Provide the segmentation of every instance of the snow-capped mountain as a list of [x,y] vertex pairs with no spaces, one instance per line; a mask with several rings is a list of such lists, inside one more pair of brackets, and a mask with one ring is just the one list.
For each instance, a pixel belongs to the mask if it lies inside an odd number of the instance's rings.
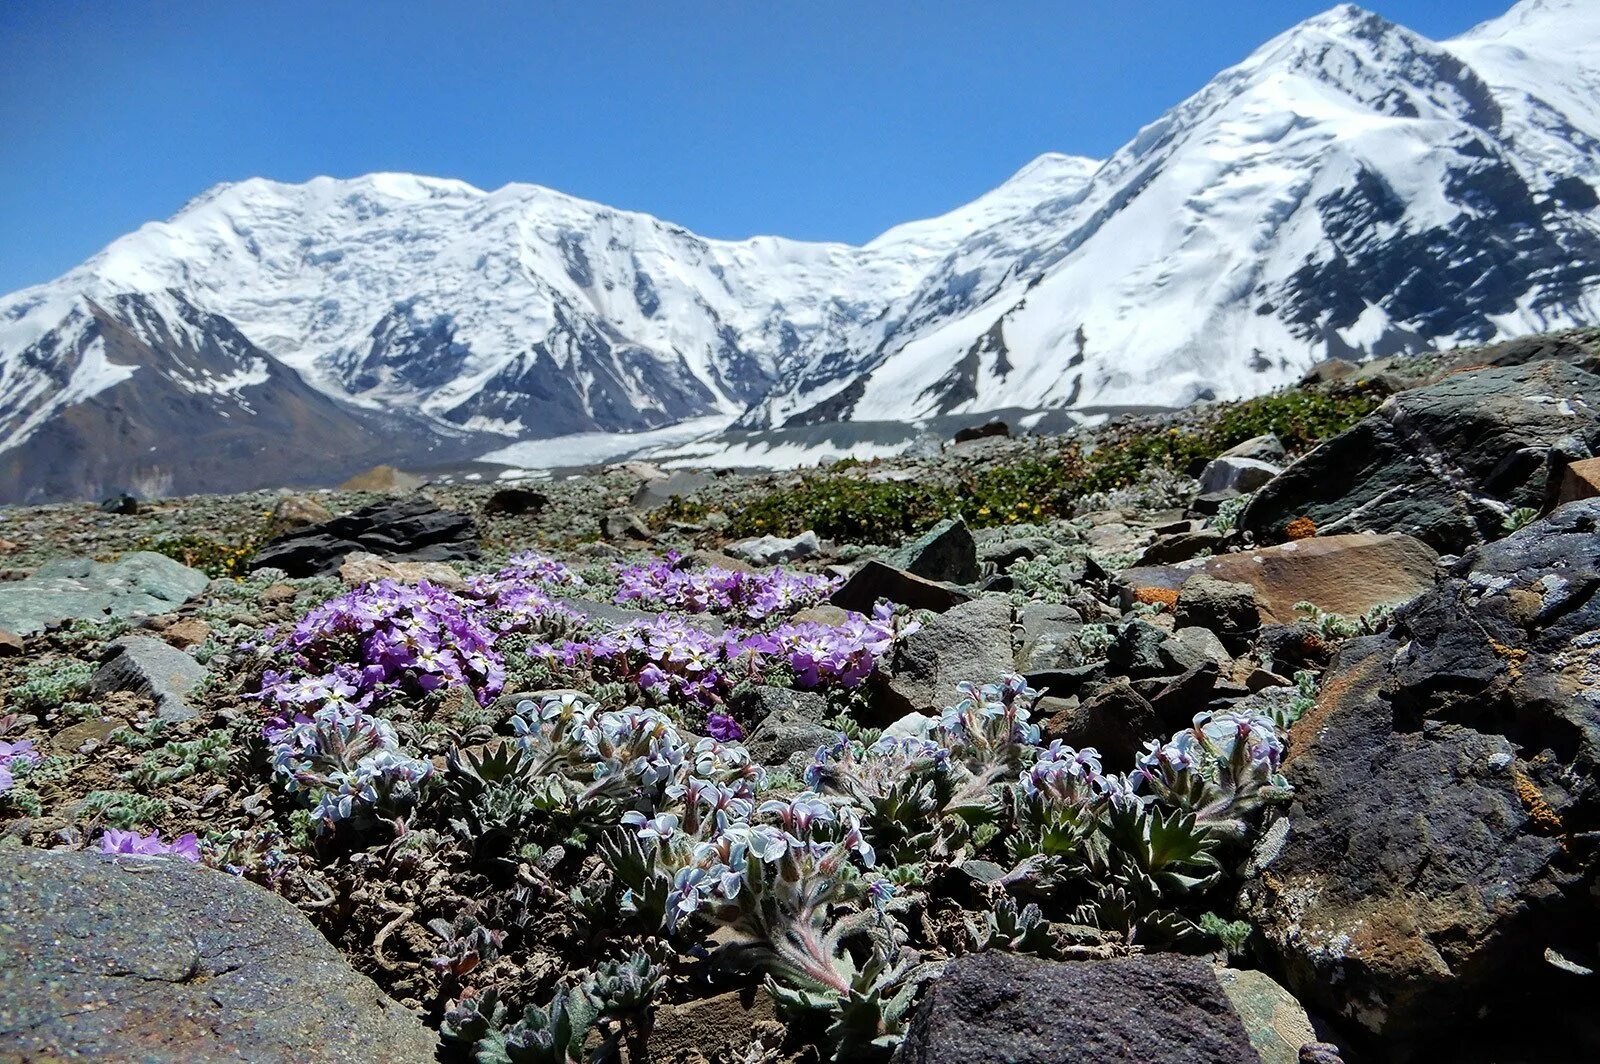
[[1589,0],[1525,0],[1504,17],[1441,45],[1352,5],[1339,6],[1282,34],[1142,131],[1078,187],[1043,201],[1006,228],[975,231],[840,356],[827,352],[797,370],[742,419],[751,428],[849,417],[870,420],[1009,406],[1156,403],[1261,392],[1292,379],[1313,359],[1447,345],[1600,321],[1600,5]]
[[[1600,321],[1600,4],[1590,0],[1524,0],[1506,16],[1439,44],[1358,8],[1342,5],[1281,35],[1147,127],[1106,162],[1045,154],[991,193],[942,217],[898,226],[862,247],[767,238],[708,240],[670,223],[523,184],[486,192],[461,182],[390,173],[293,185],[254,179],[210,189],[168,221],[142,226],[57,280],[0,299],[0,499],[44,499],[139,484],[181,492],[330,479],[385,458],[402,464],[453,459],[518,440],[589,431],[638,431],[714,414],[753,428],[921,418],[1011,408],[1171,404],[1268,390],[1328,353],[1358,357]],[[193,447],[203,433],[228,446]]]

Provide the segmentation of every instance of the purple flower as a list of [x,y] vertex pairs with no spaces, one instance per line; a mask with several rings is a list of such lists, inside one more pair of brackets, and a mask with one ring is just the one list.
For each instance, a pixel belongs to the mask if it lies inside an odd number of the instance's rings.
[[144,856],[174,856],[198,863],[201,858],[198,839],[194,833],[185,834],[169,843],[162,842],[158,831],[145,836],[134,832],[108,828],[99,841],[99,852],[104,854]]
[[727,714],[719,712],[711,712],[707,718],[707,733],[720,742],[731,742],[743,739],[745,735],[744,729],[734,718]]

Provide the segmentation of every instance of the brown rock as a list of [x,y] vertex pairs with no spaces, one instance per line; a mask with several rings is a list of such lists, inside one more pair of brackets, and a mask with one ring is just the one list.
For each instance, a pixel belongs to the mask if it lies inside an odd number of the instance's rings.
[[914,609],[927,609],[936,612],[944,612],[959,604],[973,600],[970,593],[919,577],[874,560],[865,563],[830,597],[831,604],[845,609],[870,614],[875,603],[881,598]]
[[1376,606],[1404,603],[1433,586],[1438,555],[1427,545],[1407,535],[1361,533],[1316,538],[1165,566],[1142,567],[1124,571],[1118,578],[1127,599],[1135,588],[1181,588],[1200,573],[1222,581],[1247,584],[1254,588],[1264,621],[1292,622],[1299,616],[1293,607],[1303,600],[1328,612],[1358,618]]
[[354,587],[386,579],[409,584],[425,580],[438,586],[453,590],[464,589],[466,585],[462,576],[452,566],[442,562],[423,562],[391,561],[366,552],[354,552],[346,556],[339,569],[341,580],[348,586]]
[[298,593],[294,586],[284,583],[276,583],[269,586],[263,590],[260,596],[262,602],[270,605],[290,602],[294,601]]
[[424,479],[387,465],[378,465],[362,473],[355,475],[340,485],[340,490],[347,491],[402,493],[414,491],[427,483]]
[[278,501],[268,516],[268,534],[272,536],[305,528],[332,520],[334,515],[326,506],[306,496],[288,496]]
[[185,649],[202,644],[211,636],[212,628],[204,621],[193,616],[171,622],[160,631],[161,638],[171,645],[179,649]]
[[21,637],[6,629],[0,629],[0,657],[6,657],[19,655],[23,653],[25,645]]
[[1100,752],[1109,771],[1131,769],[1146,740],[1159,737],[1161,729],[1151,703],[1134,691],[1126,680],[1121,678],[1097,688],[1084,702],[1047,696],[1041,700],[1035,714],[1042,720],[1041,731],[1045,741],[1058,739],[1074,748],[1093,747]]
[[706,1061],[725,1059],[725,1054],[745,1051],[762,1028],[774,1027],[773,1033],[781,1038],[782,1026],[778,1023],[774,1000],[763,988],[732,992],[688,1002],[663,1004],[655,1013],[647,1045],[649,1060],[658,1064],[701,1064]]
[[1562,474],[1556,496],[1554,506],[1558,506],[1578,500],[1600,496],[1600,458],[1593,458],[1569,463]]

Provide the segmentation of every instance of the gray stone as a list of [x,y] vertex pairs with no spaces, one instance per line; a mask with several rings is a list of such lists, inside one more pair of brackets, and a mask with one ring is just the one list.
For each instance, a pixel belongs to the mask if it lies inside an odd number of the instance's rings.
[[760,566],[770,566],[815,556],[821,552],[820,541],[814,531],[808,530],[795,537],[785,538],[769,535],[733,543],[726,547],[726,553],[735,558]]
[[193,688],[207,676],[207,669],[188,654],[159,639],[136,634],[113,643],[111,653],[91,679],[90,688],[93,694],[102,695],[120,691],[128,691],[155,701],[159,718],[171,722],[191,720],[199,714],[186,700]]
[[1272,432],[1242,442],[1222,452],[1219,458],[1241,458],[1258,460],[1280,466],[1287,457],[1287,452],[1281,440]]
[[1135,1064],[1262,1064],[1259,1056],[1209,964],[1169,953],[1097,961],[1055,962],[999,952],[983,952],[953,960],[923,997],[896,1060],[902,1064],[974,1064],[981,1061],[1004,1061],[1010,1064]]
[[1204,494],[1230,490],[1246,493],[1254,492],[1269,483],[1283,471],[1279,466],[1259,459],[1227,456],[1215,458],[1205,466],[1200,477],[1200,492]]
[[638,514],[628,511],[613,511],[601,517],[600,530],[603,537],[609,541],[625,540],[648,541],[653,539],[653,534]]
[[1163,645],[1170,636],[1165,630],[1141,619],[1136,618],[1125,622],[1118,628],[1113,642],[1108,649],[1107,659],[1111,666],[1131,677],[1138,678],[1167,675],[1180,670],[1172,668],[1163,658]]
[[885,721],[912,711],[938,713],[961,698],[955,685],[966,679],[985,684],[1013,671],[1011,626],[1012,614],[1010,602],[1002,597],[988,597],[956,606],[931,620],[900,642],[873,675],[879,721]]
[[862,613],[870,613],[879,599],[910,608],[944,612],[961,603],[973,601],[973,595],[969,592],[926,579],[871,559],[852,573],[846,581],[829,599],[832,605]]
[[1016,670],[1021,673],[1028,673],[1071,668],[1083,664],[1084,658],[1078,639],[1082,626],[1082,619],[1078,611],[1070,606],[1035,602],[1023,606],[1019,612],[1020,642],[1015,658]]
[[898,549],[886,560],[893,566],[925,579],[960,584],[975,583],[981,575],[975,541],[963,518],[957,517],[941,521],[916,539]]
[[1301,1046],[1317,1043],[1327,1035],[1292,995],[1269,976],[1260,971],[1217,968],[1215,973],[1224,992],[1241,1020],[1252,1043],[1265,1064],[1299,1064]]
[[165,556],[151,552],[132,552],[109,564],[85,558],[65,559],[47,563],[32,576],[21,581],[0,583],[0,627],[23,636],[70,621],[158,615],[171,612],[201,593],[210,582],[206,575]]
[[1054,541],[1043,537],[993,539],[979,545],[978,550],[979,562],[992,565],[1003,572],[1016,562],[1048,553],[1058,545]]
[[1206,628],[1190,627],[1178,630],[1161,645],[1160,654],[1174,672],[1186,671],[1205,661],[1214,662],[1220,669],[1227,669],[1233,661],[1226,648],[1216,634]]
[[1257,606],[1254,590],[1249,584],[1230,582],[1203,574],[1190,579],[1181,587],[1175,609],[1175,620],[1178,628],[1197,627],[1209,630],[1236,649],[1241,648],[1260,627],[1260,612]]
[[52,852],[16,847],[0,850],[0,1051],[5,1059],[135,1061],[163,1064],[253,1061],[268,1064],[425,1064],[434,1060],[436,1038],[418,1019],[384,995],[368,978],[356,972],[294,906],[259,885],[176,858],[112,858],[85,852]]
[[1290,521],[1307,516],[1321,533],[1363,531],[1411,533],[1442,553],[1453,553],[1503,534],[1505,515],[1513,508],[1542,506],[1553,470],[1552,450],[1572,459],[1600,453],[1600,378],[1563,362],[1547,361],[1455,374],[1439,383],[1398,393],[1354,427],[1313,449],[1252,497],[1238,524],[1262,542],[1282,541]]
[[648,511],[664,505],[673,498],[690,496],[714,483],[714,474],[687,470],[676,470],[665,476],[647,479],[636,489],[630,503],[635,510]]

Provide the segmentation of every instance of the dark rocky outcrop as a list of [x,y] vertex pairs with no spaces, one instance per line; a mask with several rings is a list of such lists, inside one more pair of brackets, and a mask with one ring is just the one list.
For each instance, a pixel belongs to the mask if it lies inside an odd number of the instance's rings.
[[1399,611],[1389,632],[1344,643],[1323,681],[1319,703],[1293,730],[1286,772],[1296,798],[1259,846],[1244,903],[1293,990],[1381,1039],[1387,1058],[1464,1059],[1449,1047],[1473,1043],[1474,1059],[1504,1059],[1478,1045],[1489,1033],[1516,1031],[1505,1050],[1519,1060],[1593,1059],[1600,1042],[1580,1051],[1571,1028],[1588,1014],[1571,1003],[1593,995],[1593,980],[1572,973],[1571,964],[1593,969],[1600,927],[1594,830],[1600,823],[1600,557],[1600,500],[1572,504],[1512,536],[1476,550],[1457,562],[1444,582]]
[[468,515],[443,510],[424,496],[415,496],[385,501],[269,541],[252,559],[251,569],[274,567],[296,577],[336,574],[346,556],[360,550],[382,558],[415,561],[473,560],[479,557],[476,525]]
[[899,549],[888,558],[889,564],[917,576],[930,580],[962,584],[977,582],[980,575],[976,544],[964,520],[958,517],[941,521],[917,538]]
[[897,1059],[903,1064],[974,1064],[981,1061],[1005,1061],[1017,1064],[1102,1064],[1126,1061],[1141,1064],[1260,1064],[1261,1059],[1210,966],[1188,957],[1158,955],[1092,962],[1058,963],[1002,953],[979,953],[952,962],[922,1000]]
[[1543,505],[1552,472],[1565,462],[1600,453],[1600,378],[1565,362],[1543,361],[1460,373],[1438,383],[1398,393],[1353,428],[1318,446],[1254,495],[1240,519],[1240,527],[1264,542],[1281,541],[1291,520],[1308,517],[1319,533],[1364,531],[1413,534],[1441,552],[1454,553],[1502,534],[1509,510]]
[[354,970],[293,906],[259,885],[177,859],[122,857],[13,848],[0,852],[0,1057],[10,1060],[80,1060],[168,1062],[318,1062],[322,1064],[424,1064],[434,1059],[435,1039],[418,1020]]
[[873,559],[865,563],[831,596],[830,601],[835,606],[868,614],[879,599],[911,608],[942,612],[973,598],[971,593],[919,577]]

